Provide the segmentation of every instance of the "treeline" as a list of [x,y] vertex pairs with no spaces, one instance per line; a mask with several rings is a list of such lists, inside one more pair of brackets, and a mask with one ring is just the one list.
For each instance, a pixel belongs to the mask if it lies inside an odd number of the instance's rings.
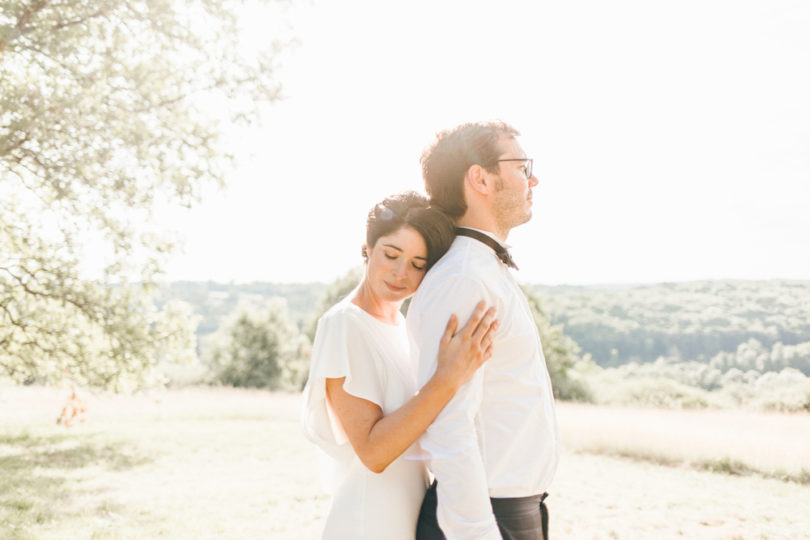
[[[747,282],[726,281],[682,283],[632,287],[561,287],[525,286],[541,337],[557,397],[610,404],[674,407],[747,407],[795,411],[810,411],[810,282],[780,281]],[[229,284],[180,282],[163,287],[158,301],[183,300],[190,303],[201,321],[197,331],[199,362],[190,376],[187,367],[171,376],[174,381],[297,389],[304,385],[317,319],[325,310],[349,292],[361,277],[358,268],[330,284]]]
[[158,307],[173,299],[182,300],[192,305],[195,312],[200,318],[197,328],[197,336],[206,336],[216,331],[226,317],[233,313],[240,304],[260,304],[272,298],[283,297],[289,317],[300,327],[311,317],[329,285],[321,283],[280,283],[258,282],[239,284],[230,283],[178,281],[165,284],[161,287],[156,298]]
[[[164,285],[156,299],[157,304],[179,299],[190,304],[200,321],[197,330],[199,363],[191,367],[166,365],[172,383],[206,383],[250,387],[300,389],[305,382],[317,321],[326,310],[349,293],[363,277],[359,269],[354,269],[331,284],[285,284],[255,283],[242,285],[230,284],[181,282]],[[577,344],[562,332],[562,326],[553,324],[542,309],[540,301],[535,295],[527,291],[530,306],[546,352],[546,357],[556,394],[559,398],[588,399],[584,384],[572,375],[576,366],[582,359]]]
[[760,371],[778,370],[784,367],[793,367],[810,375],[810,361],[805,344],[810,343],[810,281],[773,281],[705,281],[616,288],[598,287],[531,287],[540,295],[553,322],[564,325],[565,330],[599,366],[614,367],[631,362],[646,363],[662,358],[672,361],[692,361],[709,363],[719,368],[756,369]]
[[554,323],[560,324],[593,361],[575,373],[582,381],[590,400],[597,403],[665,407],[742,407],[763,410],[810,411],[810,282],[774,281],[711,281],[628,287],[535,287]]

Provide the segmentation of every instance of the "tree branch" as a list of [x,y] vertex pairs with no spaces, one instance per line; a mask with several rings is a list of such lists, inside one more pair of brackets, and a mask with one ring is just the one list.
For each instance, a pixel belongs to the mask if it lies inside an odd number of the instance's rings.
[[34,0],[28,7],[23,10],[15,26],[20,33],[24,32],[26,27],[30,22],[34,15],[46,7],[50,2],[50,0]]
[[111,4],[107,3],[95,12],[76,19],[62,22],[57,24],[52,27],[53,30],[60,30],[72,26],[81,24],[91,19],[98,17],[105,17],[109,12]]

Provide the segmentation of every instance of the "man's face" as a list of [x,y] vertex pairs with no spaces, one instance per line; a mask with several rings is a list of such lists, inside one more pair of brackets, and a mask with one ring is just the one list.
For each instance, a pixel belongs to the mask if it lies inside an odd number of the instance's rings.
[[[535,176],[527,177],[526,172],[526,161],[503,161],[499,163],[499,173],[494,174],[496,190],[493,201],[493,212],[499,228],[505,233],[512,228],[527,222],[531,218],[532,194],[531,189],[539,183]],[[499,142],[501,152],[499,159],[509,159],[528,158],[516,139],[511,137],[502,137]]]

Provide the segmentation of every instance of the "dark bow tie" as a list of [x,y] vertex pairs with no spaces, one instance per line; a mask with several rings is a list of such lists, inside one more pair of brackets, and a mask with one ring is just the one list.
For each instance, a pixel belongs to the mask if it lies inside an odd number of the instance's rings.
[[518,268],[507,249],[493,238],[478,231],[466,228],[456,228],[455,232],[457,236],[466,236],[482,242],[494,250],[498,258],[509,267],[518,270]]

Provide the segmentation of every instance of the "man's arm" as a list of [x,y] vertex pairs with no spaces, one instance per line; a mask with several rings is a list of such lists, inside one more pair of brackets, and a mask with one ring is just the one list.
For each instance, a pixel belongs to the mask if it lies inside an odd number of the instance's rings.
[[[502,539],[492,512],[486,474],[480,450],[476,418],[481,404],[485,365],[453,397],[428,428],[420,440],[421,447],[429,455],[431,468],[438,482],[438,521],[447,539]],[[409,308],[408,327],[413,353],[419,361],[419,384],[423,384],[429,379],[436,367],[436,355],[444,324],[451,313],[457,313],[462,320],[471,313],[481,299],[491,304],[495,301],[480,284],[464,275],[441,281],[441,287],[430,286],[420,292]]]

